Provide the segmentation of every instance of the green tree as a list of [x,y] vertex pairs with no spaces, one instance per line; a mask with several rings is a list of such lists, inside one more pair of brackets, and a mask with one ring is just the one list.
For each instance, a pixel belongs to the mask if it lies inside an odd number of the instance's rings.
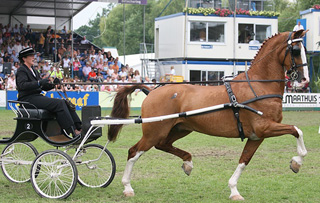
[[[143,41],[143,5],[136,5],[126,4],[125,7],[125,50],[126,54],[135,54],[139,53],[140,49],[140,45]],[[123,5],[117,5],[109,14],[108,16],[103,18],[100,22],[100,30],[106,27],[106,31],[102,35],[102,41],[109,46],[113,46],[117,48],[120,55],[124,54],[123,53],[123,44],[124,40],[123,33]],[[170,0],[149,0],[147,5],[145,7],[145,30],[146,34],[145,39],[146,43],[154,43],[154,22],[155,18],[159,16],[161,12],[165,7]],[[185,0],[177,0],[171,2],[169,6],[165,9],[161,16],[182,12],[185,4]]]
[[108,8],[103,8],[102,12],[97,14],[95,18],[95,19],[89,21],[88,25],[84,25],[78,28],[78,29],[74,31],[83,36],[86,36],[87,39],[96,45],[100,47],[104,45],[101,36],[100,38],[101,34],[105,31],[102,29],[100,29],[100,23],[101,19],[107,16],[112,9],[114,5],[115,4],[110,4],[109,3]]

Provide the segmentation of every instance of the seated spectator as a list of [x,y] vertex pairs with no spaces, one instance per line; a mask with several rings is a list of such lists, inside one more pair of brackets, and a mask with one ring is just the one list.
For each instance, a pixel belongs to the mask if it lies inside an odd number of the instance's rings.
[[14,51],[16,50],[12,50],[11,58],[13,59],[13,62],[19,62],[18,55],[19,54]]
[[80,43],[83,44],[89,44],[90,43],[86,38],[86,36],[83,36],[83,38]]
[[60,72],[60,68],[57,64],[55,67],[55,69],[56,69],[54,73],[54,76],[59,79],[61,79],[59,80],[63,79],[63,74],[61,70]]
[[113,58],[110,51],[108,51],[106,57],[108,60],[109,61],[111,61],[112,57]]
[[58,54],[62,55],[60,56],[65,56],[66,48],[65,49],[64,44],[61,44],[60,48],[58,50]]
[[[14,44],[13,43],[9,43],[7,47],[7,51],[10,56],[12,53],[13,48]],[[18,51],[17,53],[19,53]]]
[[97,60],[95,66],[95,68],[101,71],[102,69],[103,71],[103,67],[101,63],[99,63],[101,62]]
[[6,62],[10,62],[10,57],[8,53],[9,52],[5,52],[5,54],[3,58],[3,61]]
[[45,61],[45,63],[42,70],[44,74],[45,74],[50,71],[51,67],[51,64],[50,66],[49,61]]
[[98,80],[97,81],[97,76],[95,72],[94,73],[94,68],[91,68],[91,72],[89,72],[88,76],[88,80],[90,80],[92,82],[97,82]]
[[12,66],[12,73],[15,74],[16,74],[17,71],[20,66],[18,62],[14,62],[14,66]]
[[[20,34],[20,29],[19,29],[17,24],[16,23],[13,29],[13,33],[16,34],[16,33]],[[19,53],[19,52],[18,51],[18,53]]]
[[107,62],[103,62],[102,70],[102,74],[106,75],[109,67],[108,68]]
[[91,62],[87,62],[85,66],[83,67],[82,71],[84,78],[83,82],[84,81],[85,83],[87,79],[91,70],[90,63]]
[[121,71],[120,70],[119,74],[122,78],[123,76],[127,78],[128,74],[126,68],[127,67],[123,67]]
[[22,49],[22,47],[19,40],[17,40],[15,46],[14,44],[13,51],[14,49],[16,53],[19,53]]
[[107,75],[110,76],[112,76],[115,72],[113,68],[111,67],[109,67],[107,71]]
[[138,70],[135,70],[133,78],[133,80],[136,80],[138,82],[136,83],[141,83],[141,78],[140,74]]

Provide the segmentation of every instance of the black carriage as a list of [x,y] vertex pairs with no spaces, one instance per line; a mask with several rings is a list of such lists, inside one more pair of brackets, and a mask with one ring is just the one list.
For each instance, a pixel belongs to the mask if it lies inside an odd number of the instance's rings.
[[[84,186],[93,188],[100,187],[107,187],[112,181],[115,175],[116,165],[113,157],[106,147],[108,143],[104,146],[96,144],[86,144],[97,139],[102,136],[102,126],[93,126],[89,123],[93,118],[101,116],[101,110],[100,106],[86,106],[82,108],[82,117],[83,127],[81,135],[74,137],[70,137],[63,132],[56,120],[55,115],[46,110],[37,108],[33,105],[27,102],[15,101],[8,101],[8,104],[15,114],[16,128],[12,137],[0,139],[0,144],[7,144],[2,153],[0,158],[1,168],[6,178],[15,183],[22,183],[31,180],[33,187],[38,194],[43,197],[55,199],[60,199],[67,198],[75,189],[77,182]],[[39,154],[36,148],[30,143],[40,137],[49,144],[58,149],[47,150]],[[75,151],[74,155],[69,155],[73,149]],[[58,150],[59,147],[64,147],[64,151]]]

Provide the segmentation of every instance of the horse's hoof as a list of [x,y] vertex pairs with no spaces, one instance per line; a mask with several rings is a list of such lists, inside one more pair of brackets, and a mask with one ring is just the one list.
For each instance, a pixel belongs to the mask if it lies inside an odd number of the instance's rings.
[[190,175],[193,168],[193,166],[192,162],[186,161],[185,161],[182,166],[182,168],[187,175],[189,176]]
[[241,201],[245,199],[240,195],[235,195],[231,197],[230,198],[230,199],[236,201]]
[[296,161],[292,160],[291,161],[290,168],[294,173],[298,173],[301,166],[302,165],[299,165]]
[[134,191],[127,191],[129,192],[124,191],[123,193],[125,197],[131,197],[135,196]]

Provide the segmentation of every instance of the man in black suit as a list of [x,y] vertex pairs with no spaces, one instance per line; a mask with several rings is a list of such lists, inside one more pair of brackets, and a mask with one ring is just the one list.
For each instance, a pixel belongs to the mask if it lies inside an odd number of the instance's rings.
[[46,97],[41,94],[42,90],[47,91],[53,89],[55,85],[51,83],[49,79],[41,79],[39,72],[34,70],[33,66],[35,57],[34,56],[35,54],[33,48],[27,48],[19,51],[19,59],[22,65],[17,71],[16,76],[16,81],[18,93],[18,101],[25,101],[30,103],[41,109],[45,109],[56,114],[56,118],[61,128],[65,130],[69,135],[76,136],[81,133],[81,121],[76,112],[69,109],[64,100]]

